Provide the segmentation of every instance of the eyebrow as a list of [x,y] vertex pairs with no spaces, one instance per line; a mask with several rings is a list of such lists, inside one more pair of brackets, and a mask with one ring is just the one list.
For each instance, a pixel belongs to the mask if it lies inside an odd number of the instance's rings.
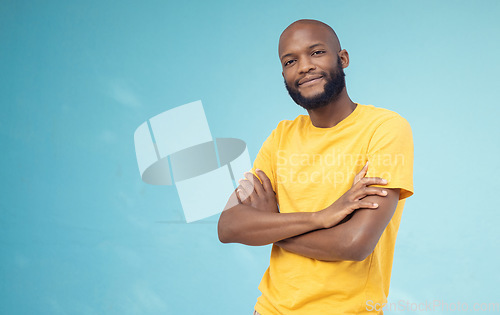
[[[315,47],[324,45],[325,44],[317,43],[315,44],[314,44],[308,47],[310,49],[314,48]],[[284,55],[281,57],[281,61],[282,60],[287,57],[293,55],[292,53],[289,53]]]

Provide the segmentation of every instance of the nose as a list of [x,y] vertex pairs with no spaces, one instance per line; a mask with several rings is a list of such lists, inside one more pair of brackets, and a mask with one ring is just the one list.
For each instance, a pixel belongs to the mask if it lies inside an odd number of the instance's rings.
[[316,67],[310,58],[304,57],[306,58],[301,58],[301,60],[299,62],[299,73],[301,74],[306,73],[312,70],[315,70],[316,68]]

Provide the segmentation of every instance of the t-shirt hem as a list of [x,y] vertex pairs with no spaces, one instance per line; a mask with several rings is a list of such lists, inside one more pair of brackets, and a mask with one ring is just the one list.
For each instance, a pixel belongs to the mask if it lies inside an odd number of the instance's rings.
[[394,183],[390,183],[387,185],[371,185],[374,187],[379,187],[391,189],[397,189],[397,188],[401,189],[399,199],[400,200],[406,199],[414,194],[414,191],[413,186],[406,184]]
[[264,310],[258,302],[257,302],[255,306],[254,305],[255,312],[256,310],[259,314],[264,315],[275,315],[271,313],[269,313],[265,308]]

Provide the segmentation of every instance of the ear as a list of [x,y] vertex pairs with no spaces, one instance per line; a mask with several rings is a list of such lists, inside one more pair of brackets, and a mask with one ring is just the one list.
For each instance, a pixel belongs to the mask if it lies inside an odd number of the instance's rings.
[[284,72],[282,70],[282,77],[285,78],[284,76]]
[[348,52],[344,49],[343,48],[338,54],[341,60],[342,64],[342,68],[347,68],[349,65],[349,56]]

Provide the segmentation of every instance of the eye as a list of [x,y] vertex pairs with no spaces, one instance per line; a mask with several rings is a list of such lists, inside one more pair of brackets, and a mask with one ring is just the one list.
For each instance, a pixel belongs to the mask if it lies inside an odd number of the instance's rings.
[[285,67],[290,65],[296,60],[289,60],[285,62],[284,65]]
[[319,51],[315,51],[311,54],[314,55],[318,55],[326,53],[326,51],[320,50]]

